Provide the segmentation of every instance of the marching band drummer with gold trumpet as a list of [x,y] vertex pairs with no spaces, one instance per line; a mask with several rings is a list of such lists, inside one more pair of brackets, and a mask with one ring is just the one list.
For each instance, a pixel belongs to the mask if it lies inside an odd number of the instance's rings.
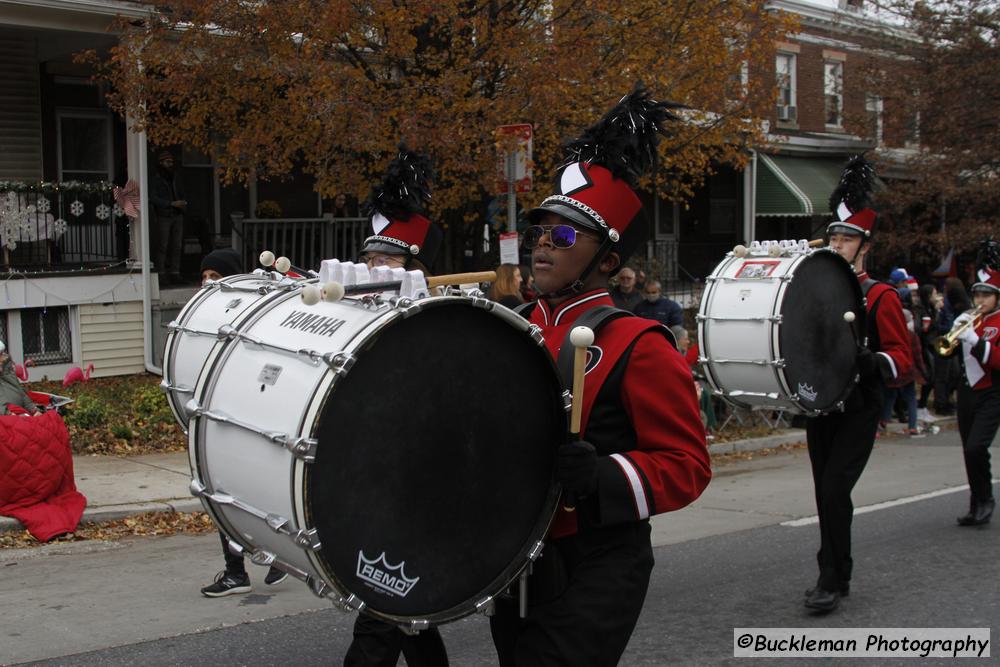
[[852,490],[862,474],[872,450],[882,406],[885,383],[908,376],[912,366],[912,357],[900,300],[895,290],[887,284],[870,279],[864,268],[864,261],[870,248],[877,215],[868,202],[875,176],[873,168],[862,156],[852,159],[845,168],[840,183],[831,195],[830,204],[837,218],[826,227],[830,248],[853,265],[867,300],[865,321],[860,323],[858,335],[867,339],[867,345],[860,345],[856,362],[860,378],[858,385],[847,398],[844,410],[811,418],[807,422],[807,443],[814,482],[821,541],[818,555],[819,577],[816,585],[806,591],[805,607],[814,613],[828,613],[836,609],[842,596],[848,595],[853,566],[851,554],[851,526],[853,518]]
[[964,323],[970,323],[957,336],[961,343],[965,380],[958,392],[958,421],[970,491],[969,513],[957,519],[960,526],[975,526],[989,523],[996,502],[993,495],[989,448],[1000,426],[1000,353],[998,349],[1000,326],[1000,249],[995,242],[989,242],[979,256],[987,261],[981,263],[977,275],[979,281],[972,286],[973,300],[979,311],[978,317],[969,311],[956,318],[954,331]]

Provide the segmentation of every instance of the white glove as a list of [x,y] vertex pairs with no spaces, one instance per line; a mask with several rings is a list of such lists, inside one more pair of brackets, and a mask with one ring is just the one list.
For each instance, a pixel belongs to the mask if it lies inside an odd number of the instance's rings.
[[968,312],[963,312],[955,318],[953,324],[953,328],[970,321],[974,317]]
[[971,326],[963,331],[959,336],[959,340],[971,347],[975,346],[979,341],[979,336]]

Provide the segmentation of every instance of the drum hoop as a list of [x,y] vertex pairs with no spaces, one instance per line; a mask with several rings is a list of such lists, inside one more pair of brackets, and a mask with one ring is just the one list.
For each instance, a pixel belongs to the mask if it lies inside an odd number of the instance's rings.
[[[541,553],[538,547],[548,533],[557,511],[560,491],[554,480],[550,485],[538,519],[512,562],[473,598],[444,610],[430,614],[409,616],[388,614],[365,606],[367,614],[398,625],[408,627],[415,621],[425,621],[432,626],[454,621],[474,613],[498,595],[513,582],[522,571]],[[365,328],[352,341],[352,355],[369,341],[370,335],[358,340],[362,332],[373,334],[380,332],[400,320],[427,309],[463,302],[496,314],[504,322],[531,337],[531,324],[508,309],[497,308],[497,304],[484,298],[447,295],[422,299],[404,307],[403,318],[393,317],[378,320],[379,326],[374,329]],[[314,414],[308,437],[315,437],[320,415],[339,378],[327,373],[304,415]],[[314,522],[310,521],[306,464],[298,459],[295,465],[295,484],[301,483],[301,490],[296,487],[294,501],[297,513],[301,512],[302,526],[315,526]],[[332,588],[345,598],[351,596],[352,592],[317,553],[309,551],[309,560]],[[549,362],[552,374],[559,386],[566,392],[555,363],[544,344],[535,340]],[[566,412],[564,438],[568,438],[569,416]],[[346,377],[349,370],[340,376]]]

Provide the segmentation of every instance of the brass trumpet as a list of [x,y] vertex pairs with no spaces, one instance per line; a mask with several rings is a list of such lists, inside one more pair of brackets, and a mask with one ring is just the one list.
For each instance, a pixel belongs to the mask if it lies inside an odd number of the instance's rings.
[[940,356],[950,356],[958,346],[959,341],[958,338],[964,331],[970,327],[976,328],[982,319],[982,306],[976,306],[975,308],[965,312],[972,314],[972,318],[952,328],[946,335],[938,337],[935,342],[935,348]]

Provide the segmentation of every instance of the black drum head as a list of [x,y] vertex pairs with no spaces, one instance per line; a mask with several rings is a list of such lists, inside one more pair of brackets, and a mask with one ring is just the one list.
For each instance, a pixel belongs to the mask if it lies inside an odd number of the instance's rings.
[[408,318],[397,320],[377,335],[326,399],[315,436],[319,441],[315,463],[307,468],[306,489],[310,525],[316,527],[322,547],[318,555],[337,585],[364,601],[371,612],[391,618],[408,617],[447,620],[469,613],[480,595],[496,593],[524,562],[527,551],[544,533],[557,503],[552,478],[555,447],[566,438],[566,420],[561,384],[548,352],[525,334],[487,311],[464,302],[441,301]]
[[[858,331],[858,341],[864,338],[865,312],[860,284],[850,265],[841,257],[830,251],[816,251],[808,256],[797,266],[784,294],[781,307],[782,319],[779,332],[780,355],[786,362],[784,372],[791,392],[798,395],[800,403],[808,410],[828,411],[834,409],[839,401],[844,400],[854,385],[857,344],[853,331]],[[856,315],[852,325],[844,320],[844,313],[849,311]]]

